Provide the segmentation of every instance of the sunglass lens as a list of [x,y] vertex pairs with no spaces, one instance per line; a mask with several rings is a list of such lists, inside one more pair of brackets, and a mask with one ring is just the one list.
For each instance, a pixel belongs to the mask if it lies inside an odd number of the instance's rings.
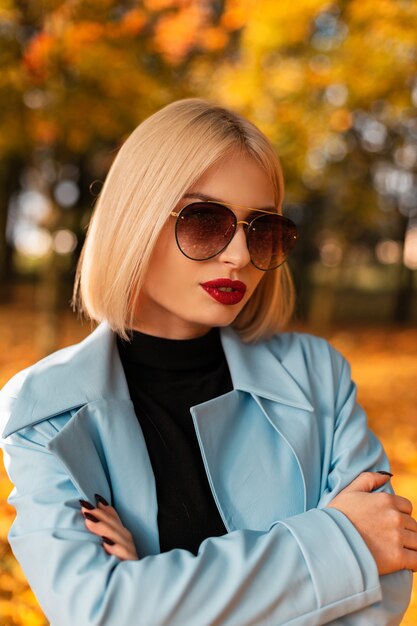
[[183,253],[192,260],[205,260],[213,257],[225,248],[232,238],[236,227],[236,221],[234,215],[227,207],[207,202],[198,202],[187,206],[182,209],[176,223],[176,236],[178,245]]
[[248,247],[252,263],[258,268],[262,270],[267,270],[274,269],[284,262],[295,245],[297,237],[297,230],[295,224],[289,219],[281,215],[275,214],[263,215],[253,220],[251,227],[248,230],[247,239]]

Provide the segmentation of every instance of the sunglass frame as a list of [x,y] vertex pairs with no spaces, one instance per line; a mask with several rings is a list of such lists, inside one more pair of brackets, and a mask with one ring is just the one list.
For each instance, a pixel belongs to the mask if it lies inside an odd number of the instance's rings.
[[[217,256],[226,249],[232,240],[236,233],[238,224],[246,224],[245,236],[248,245],[248,234],[254,222],[266,215],[275,215],[280,218],[281,222],[289,224],[294,231],[293,239],[295,240],[293,245],[282,261],[276,266],[268,268],[262,268],[255,264],[248,246],[248,250],[251,262],[255,267],[261,271],[271,271],[279,267],[285,263],[295,244],[298,237],[297,227],[291,219],[279,213],[275,213],[271,211],[233,204],[227,204],[215,201],[199,201],[189,203],[181,208],[179,212],[172,211],[170,215],[176,218],[175,229],[175,237],[178,248],[185,257],[195,261],[204,261],[209,260]],[[178,227],[179,221],[183,212],[193,206],[201,205],[199,204],[210,205],[214,205],[219,206],[225,209],[232,215],[234,223],[234,230],[230,238],[224,246],[215,253],[202,259],[192,257],[184,252],[178,240]],[[252,212],[258,212],[262,214],[253,218],[250,222],[243,220],[238,220],[236,215],[230,207],[242,209]]]

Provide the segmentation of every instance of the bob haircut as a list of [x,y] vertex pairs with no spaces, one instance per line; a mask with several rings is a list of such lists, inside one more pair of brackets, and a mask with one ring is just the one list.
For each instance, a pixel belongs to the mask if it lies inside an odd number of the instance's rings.
[[[172,102],[138,125],[121,147],[109,171],[97,201],[77,267],[72,302],[73,308],[96,323],[106,320],[110,327],[125,339],[129,339],[127,331],[134,327],[134,311],[153,248],[164,224],[187,190],[215,163],[226,156],[239,152],[250,156],[263,168],[273,185],[277,210],[281,213],[284,187],[280,162],[270,142],[256,126],[236,113],[203,99],[191,98]],[[247,343],[271,336],[284,327],[292,313],[294,305],[294,288],[288,267],[285,263],[274,271],[266,272],[251,298],[231,325]]]

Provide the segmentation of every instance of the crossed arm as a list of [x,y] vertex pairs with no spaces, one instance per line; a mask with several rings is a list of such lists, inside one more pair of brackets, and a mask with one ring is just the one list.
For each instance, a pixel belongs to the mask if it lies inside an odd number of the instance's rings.
[[[362,537],[375,560],[380,576],[405,569],[417,571],[417,522],[412,516],[412,505],[409,500],[400,496],[386,493],[370,493],[388,483],[389,475],[376,472],[364,472],[333,499],[327,506],[340,511],[352,522]],[[97,500],[96,506],[81,500],[81,510],[88,530],[103,539],[103,547],[108,554],[116,556],[121,560],[137,560],[138,556],[132,535],[128,529],[124,527],[115,509],[102,498]]]
[[[205,539],[196,556],[179,549],[138,559],[133,551],[133,539],[118,519],[116,510],[102,505],[90,511],[101,521],[93,522],[82,519],[79,499],[87,497],[76,489],[65,468],[47,448],[47,437],[36,425],[15,433],[3,441],[6,468],[15,487],[9,499],[18,513],[9,534],[11,546],[52,626],[68,626],[77,623],[93,626],[205,626],[311,626],[325,624],[349,626],[394,626],[399,624],[409,601],[411,589],[411,570],[415,570],[415,525],[408,501],[390,493],[370,492],[376,487],[381,489],[386,477],[368,472],[351,481],[361,470],[386,468],[386,460],[379,444],[373,438],[370,444],[363,414],[356,404],[350,382],[341,384],[332,466],[328,479],[329,486],[316,508],[273,524],[267,531],[237,530],[220,537]],[[102,544],[102,534],[115,542]],[[341,482],[350,475],[350,487]],[[351,428],[358,435],[349,438]]]
[[[177,550],[133,560],[122,559],[129,554],[130,534],[117,520],[117,512],[101,505],[92,512],[104,521],[97,523],[83,520],[80,509],[79,493],[58,461],[43,445],[35,432],[12,435],[5,451],[6,468],[16,487],[9,499],[18,512],[9,534],[11,546],[52,626],[69,626],[75,623],[87,623],[92,626],[136,626],[309,626],[329,623],[347,626],[393,626],[399,624],[408,603],[411,589],[411,572],[405,568],[379,577],[376,560],[355,526],[340,509],[325,505],[276,523],[267,531],[237,530],[224,536],[204,540],[196,557],[184,550]],[[386,493],[368,493],[362,490],[357,495],[381,500],[383,507],[390,502],[391,515],[399,499]],[[114,546],[102,543],[102,533],[115,541]]]

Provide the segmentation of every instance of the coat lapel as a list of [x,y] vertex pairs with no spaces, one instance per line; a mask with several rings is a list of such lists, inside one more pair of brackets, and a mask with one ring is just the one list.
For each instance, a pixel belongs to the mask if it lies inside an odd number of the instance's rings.
[[[278,434],[271,422],[264,415],[255,399],[249,394],[235,390],[226,395],[192,409],[193,418],[208,476],[226,527],[229,531],[245,528],[256,530],[267,530],[275,521],[298,513],[304,510],[304,489],[303,478],[293,452],[286,439]],[[291,491],[285,486],[292,485]]]
[[[133,533],[139,555],[159,553],[159,544],[157,524],[157,502],[154,476],[146,446],[130,397],[126,380],[118,353],[114,334],[106,323],[102,323],[96,330],[80,343],[50,355],[30,369],[12,407],[9,419],[3,432],[3,437],[32,424],[53,434],[47,447],[65,466],[72,480],[83,497],[94,503],[94,494],[99,493],[115,506],[123,522]],[[42,424],[48,419],[51,424]]]
[[[234,388],[250,393],[278,436],[282,437],[281,446],[285,443],[292,456],[292,462],[288,458],[288,465],[282,465],[290,469],[284,484],[294,485],[303,495],[287,494],[291,510],[303,503],[301,512],[316,506],[319,499],[321,486],[320,481],[322,457],[320,434],[318,430],[317,403],[311,399],[311,381],[313,374],[304,353],[298,333],[280,333],[269,339],[251,345],[237,340],[235,334],[229,327],[222,332],[222,341],[233,379]],[[290,502],[294,496],[294,503]]]
[[143,435],[131,401],[122,399],[112,400],[101,399],[84,405],[67,423],[49,443],[48,447],[64,464],[77,487],[87,500],[94,503],[94,493],[100,493],[115,507],[124,525],[132,532],[139,555],[157,554],[159,550],[159,540],[157,522],[157,502],[154,476]]
[[[315,464],[320,465],[320,448],[312,406],[305,394],[285,367],[285,356],[291,354],[291,347],[277,343],[275,353],[271,351],[271,343],[246,344],[237,340],[232,330],[226,328],[222,333],[222,341],[235,389],[228,394],[192,408],[191,411],[205,466],[224,521],[229,530],[244,528],[265,530],[276,521],[304,511],[318,501],[320,486],[320,471],[311,471]],[[283,360],[278,359],[280,351],[284,356]]]

